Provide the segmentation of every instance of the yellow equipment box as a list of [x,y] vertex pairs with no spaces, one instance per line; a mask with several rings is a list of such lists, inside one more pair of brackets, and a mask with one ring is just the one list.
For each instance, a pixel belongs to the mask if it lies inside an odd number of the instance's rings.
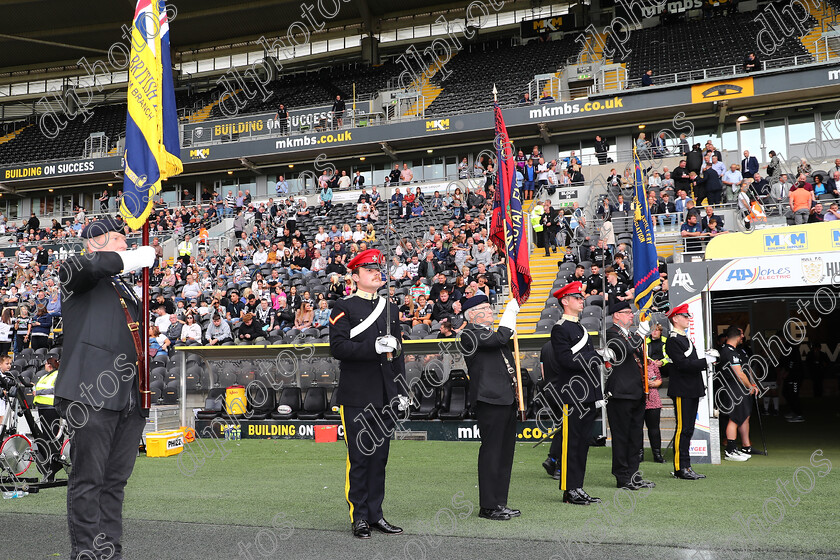
[[151,432],[146,434],[146,453],[148,457],[166,457],[179,454],[183,451],[185,434],[183,430],[174,430],[163,432]]

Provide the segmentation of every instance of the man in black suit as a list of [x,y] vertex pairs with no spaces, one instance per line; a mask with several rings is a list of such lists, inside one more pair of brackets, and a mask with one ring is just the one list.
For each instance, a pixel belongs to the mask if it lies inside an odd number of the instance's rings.
[[[711,163],[707,163],[705,168],[701,176],[697,177],[696,184],[704,186],[706,200],[710,205],[721,204],[723,189],[723,184],[719,175],[713,168]],[[702,204],[702,200],[698,194],[695,203]]]
[[586,505],[602,502],[599,498],[590,497],[583,489],[587,456],[597,409],[604,406],[600,383],[599,369],[603,364],[603,360],[595,351],[586,328],[579,323],[579,316],[584,306],[583,285],[579,282],[573,282],[553,293],[563,307],[562,319],[552,328],[551,335],[552,353],[557,370],[546,376],[552,383],[555,406],[562,411],[559,421],[560,426],[555,432],[548,458],[542,465],[551,477],[559,478],[563,502],[577,505]]
[[682,190],[689,191],[689,171],[686,166],[686,160],[680,160],[679,165],[670,173],[674,181],[674,190],[677,191]]
[[520,510],[508,508],[507,503],[514,452],[517,417],[515,371],[517,364],[508,346],[508,342],[515,332],[519,304],[512,298],[507,304],[496,331],[492,329],[494,320],[492,310],[486,296],[480,292],[463,302],[462,307],[467,323],[459,338],[470,376],[469,395],[470,404],[475,412],[481,439],[478,461],[478,471],[480,504],[479,517],[494,520],[509,520],[520,515]]
[[[363,540],[371,537],[371,528],[387,534],[402,534],[402,529],[387,522],[382,514],[385,486],[385,470],[388,458],[390,438],[394,432],[398,411],[406,406],[396,379],[404,374],[404,358],[400,355],[401,333],[396,306],[388,306],[386,299],[376,293],[382,285],[381,267],[385,264],[384,255],[374,248],[360,253],[347,264],[357,288],[354,294],[336,301],[331,314],[329,333],[331,355],[340,361],[340,373],[337,398],[348,451],[345,496],[350,508],[350,518],[354,536]],[[387,334],[389,320],[391,334]]]
[[606,331],[607,345],[618,358],[612,363],[606,383],[607,392],[612,394],[607,404],[607,413],[612,439],[612,473],[615,477],[617,488],[636,490],[643,488],[652,488],[656,485],[652,481],[643,480],[638,473],[640,458],[639,450],[643,448],[643,433],[645,406],[643,359],[643,339],[650,331],[647,321],[641,324],[638,333],[630,334],[629,329],[633,322],[633,311],[629,300],[619,302],[610,309],[613,319],[613,325]]
[[122,509],[125,486],[133,468],[148,411],[141,408],[137,369],[138,358],[144,358],[142,338],[147,335],[137,330],[142,305],[132,289],[118,277],[153,265],[155,258],[154,248],[145,246],[127,252],[123,221],[107,217],[87,225],[80,235],[85,241],[85,255],[69,257],[58,269],[62,290],[62,312],[64,320],[64,349],[55,387],[55,409],[69,424],[73,466],[69,476],[67,495],[68,526],[73,560],[86,552],[110,550],[113,557],[122,558]]

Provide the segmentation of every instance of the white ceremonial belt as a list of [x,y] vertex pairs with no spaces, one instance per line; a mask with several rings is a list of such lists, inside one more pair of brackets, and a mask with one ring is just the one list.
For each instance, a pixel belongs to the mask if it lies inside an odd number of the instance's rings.
[[364,319],[361,323],[351,329],[350,334],[350,338],[354,338],[369,328],[378,318],[382,313],[385,307],[386,302],[384,297],[380,297],[376,307],[373,310],[369,316]]
[[578,353],[586,344],[588,340],[589,336],[587,330],[583,327],[583,336],[580,341],[577,342],[571,349],[572,353]]

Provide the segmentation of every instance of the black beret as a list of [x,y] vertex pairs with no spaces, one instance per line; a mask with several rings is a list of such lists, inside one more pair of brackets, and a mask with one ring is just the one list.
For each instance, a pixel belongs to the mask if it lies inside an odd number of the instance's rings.
[[626,300],[622,301],[618,301],[609,307],[609,314],[613,314],[624,309],[632,309],[630,300]]
[[101,219],[93,222],[86,226],[82,231],[80,235],[82,238],[89,239],[111,232],[116,232],[123,233],[125,225],[121,219],[108,216],[106,216]]

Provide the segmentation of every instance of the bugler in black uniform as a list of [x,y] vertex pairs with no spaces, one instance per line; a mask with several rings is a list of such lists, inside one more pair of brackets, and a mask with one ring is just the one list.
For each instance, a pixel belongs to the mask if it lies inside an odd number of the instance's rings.
[[689,319],[688,306],[684,304],[672,309],[668,314],[673,326],[666,344],[666,353],[672,362],[668,392],[668,396],[674,400],[677,425],[674,446],[674,477],[695,481],[706,476],[694,472],[691,467],[689,450],[700,399],[706,392],[703,380],[703,374],[710,359],[699,358],[695,347],[684,331]]
[[481,439],[478,462],[480,505],[479,516],[487,519],[506,520],[520,515],[520,511],[506,507],[514,453],[516,425],[516,408],[515,359],[507,345],[514,332],[518,305],[514,299],[508,303],[496,333],[492,329],[493,315],[485,294],[477,294],[463,303],[463,312],[469,321],[459,337],[469,374],[469,400],[476,416]]
[[[600,385],[600,368],[604,361],[595,351],[587,330],[579,323],[578,316],[583,305],[582,284],[575,282],[556,291],[553,295],[563,303],[564,298],[580,298],[580,303],[563,304],[565,312],[561,320],[553,328],[551,334],[552,353],[558,368],[550,377],[550,381],[561,401],[562,418],[560,426],[553,437],[548,459],[543,464],[549,474],[559,479],[564,502],[585,505],[601,500],[590,496],[582,489],[585,475],[586,463],[598,402],[603,405],[603,397]],[[570,305],[578,305],[580,309],[574,308]]]
[[[387,299],[362,289],[364,281],[357,281],[359,288],[354,294],[337,301],[332,310],[329,330],[331,355],[340,361],[340,378],[336,390],[348,452],[345,489],[354,535],[360,538],[370,538],[370,526],[384,533],[401,533],[402,529],[390,525],[383,517],[382,509],[385,487],[385,472],[389,451],[390,438],[394,430],[400,391],[397,376],[404,378],[404,359],[393,349],[391,361],[378,347],[378,341],[387,335]],[[378,272],[385,259],[378,250],[371,249],[361,253],[348,264],[354,275],[361,275],[360,268],[374,268]],[[397,308],[390,305],[390,331],[396,339],[401,339]]]

